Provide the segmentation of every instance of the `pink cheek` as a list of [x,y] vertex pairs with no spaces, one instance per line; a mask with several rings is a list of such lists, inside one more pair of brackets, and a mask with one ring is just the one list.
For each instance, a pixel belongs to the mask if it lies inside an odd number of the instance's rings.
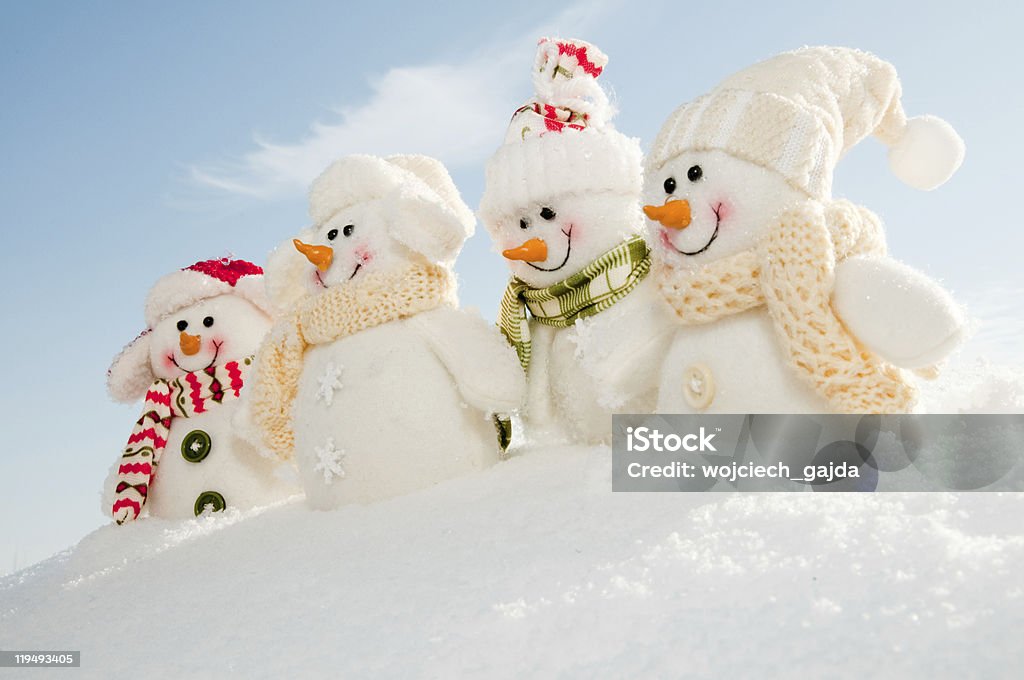
[[670,237],[668,233],[665,228],[659,228],[659,238],[661,243],[665,248],[670,250],[674,250]]
[[733,214],[733,207],[731,203],[721,199],[718,203],[718,211],[717,209],[719,223],[723,222]]
[[208,346],[208,350],[211,352],[216,352],[224,343],[224,339],[218,336],[210,339]]
[[177,369],[174,362],[173,354],[169,352],[164,355],[161,363],[166,371],[173,371]]
[[355,254],[358,261],[364,264],[366,264],[372,261],[374,257],[368,246],[362,245],[355,250]]

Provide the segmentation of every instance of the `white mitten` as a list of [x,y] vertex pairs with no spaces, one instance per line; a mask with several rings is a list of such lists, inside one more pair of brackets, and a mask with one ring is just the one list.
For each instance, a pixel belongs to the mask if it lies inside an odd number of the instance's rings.
[[915,369],[928,367],[944,359],[962,342],[966,333],[966,324],[962,310],[942,287],[919,271],[889,258],[864,256],[850,258],[837,263],[832,301],[833,309],[849,330],[862,344],[885,360],[900,368]]

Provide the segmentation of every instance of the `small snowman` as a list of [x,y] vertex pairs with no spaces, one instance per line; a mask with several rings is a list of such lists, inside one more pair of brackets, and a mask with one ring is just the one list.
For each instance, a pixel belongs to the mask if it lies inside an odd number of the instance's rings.
[[931,115],[907,119],[902,108],[900,84],[893,66],[867,53],[845,48],[815,47],[779,55],[734,74],[710,93],[678,108],[659,131],[646,163],[644,194],[658,285],[677,313],[681,328],[664,365],[659,412],[818,412],[897,413],[914,411],[918,392],[909,369],[927,375],[956,347],[965,333],[962,313],[945,291],[922,274],[888,257],[881,222],[868,209],[832,197],[833,168],[845,152],[870,134],[888,145],[891,171],[911,186],[928,191],[947,181],[963,160],[963,142],[948,123]]
[[533,71],[534,99],[514,112],[504,143],[488,162],[480,213],[495,245],[507,260],[512,276],[501,304],[499,326],[517,352],[528,379],[528,396],[524,416],[527,427],[544,436],[566,435],[579,443],[597,443],[611,438],[611,412],[646,412],[655,408],[659,364],[674,332],[674,316],[648,277],[651,261],[643,236],[644,220],[641,210],[642,156],[637,141],[623,135],[608,121],[613,112],[598,80],[608,60],[595,46],[579,40],[541,39]]
[[375,157],[355,154],[335,162],[313,184],[309,201],[313,225],[270,257],[267,288],[277,307],[290,311],[273,329],[258,354],[256,382],[242,420],[253,437],[285,459],[294,457],[309,503],[322,509],[392,497],[493,465],[501,455],[493,416],[519,409],[526,386],[514,354],[497,331],[477,315],[458,309],[453,262],[476,222],[441,163],[425,156]]
[[276,473],[277,462],[263,456],[234,434],[231,421],[251,371],[252,357],[271,325],[261,268],[244,260],[205,260],[159,279],[147,296],[144,315],[149,328],[124,349],[108,370],[108,389],[115,401],[132,402],[144,397],[145,406],[122,455],[112,471],[104,495],[104,506],[118,524],[138,518],[145,511],[153,517],[178,519],[197,516],[207,510],[220,511],[227,507],[246,509],[286,498],[298,490]]

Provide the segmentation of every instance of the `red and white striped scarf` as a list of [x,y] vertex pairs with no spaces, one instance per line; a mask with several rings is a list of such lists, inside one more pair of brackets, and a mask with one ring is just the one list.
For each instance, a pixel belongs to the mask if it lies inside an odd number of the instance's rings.
[[136,519],[147,499],[149,488],[167,441],[172,420],[176,417],[191,417],[205,412],[216,405],[238,398],[252,361],[251,357],[240,361],[233,361],[188,373],[169,381],[160,379],[154,382],[147,391],[142,415],[136,423],[128,441],[119,466],[111,514],[118,524]]

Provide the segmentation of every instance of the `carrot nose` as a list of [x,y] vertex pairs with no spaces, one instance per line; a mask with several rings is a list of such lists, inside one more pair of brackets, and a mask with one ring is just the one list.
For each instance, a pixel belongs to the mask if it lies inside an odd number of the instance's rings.
[[326,271],[330,266],[333,260],[333,249],[329,246],[309,245],[297,239],[293,239],[293,243],[296,249],[301,253],[314,265],[321,271]]
[[659,223],[668,228],[677,229],[685,229],[691,222],[691,213],[690,206],[687,200],[675,200],[668,202],[661,206],[656,206],[648,205],[644,206],[643,211],[648,218]]
[[502,254],[506,259],[530,262],[537,262],[546,260],[548,255],[548,249],[545,241],[539,238],[534,238],[528,240],[519,246],[515,248],[504,250]]
[[195,355],[200,350],[201,342],[201,336],[197,335],[191,335],[183,331],[180,334],[179,343],[181,351],[186,355],[189,356]]

